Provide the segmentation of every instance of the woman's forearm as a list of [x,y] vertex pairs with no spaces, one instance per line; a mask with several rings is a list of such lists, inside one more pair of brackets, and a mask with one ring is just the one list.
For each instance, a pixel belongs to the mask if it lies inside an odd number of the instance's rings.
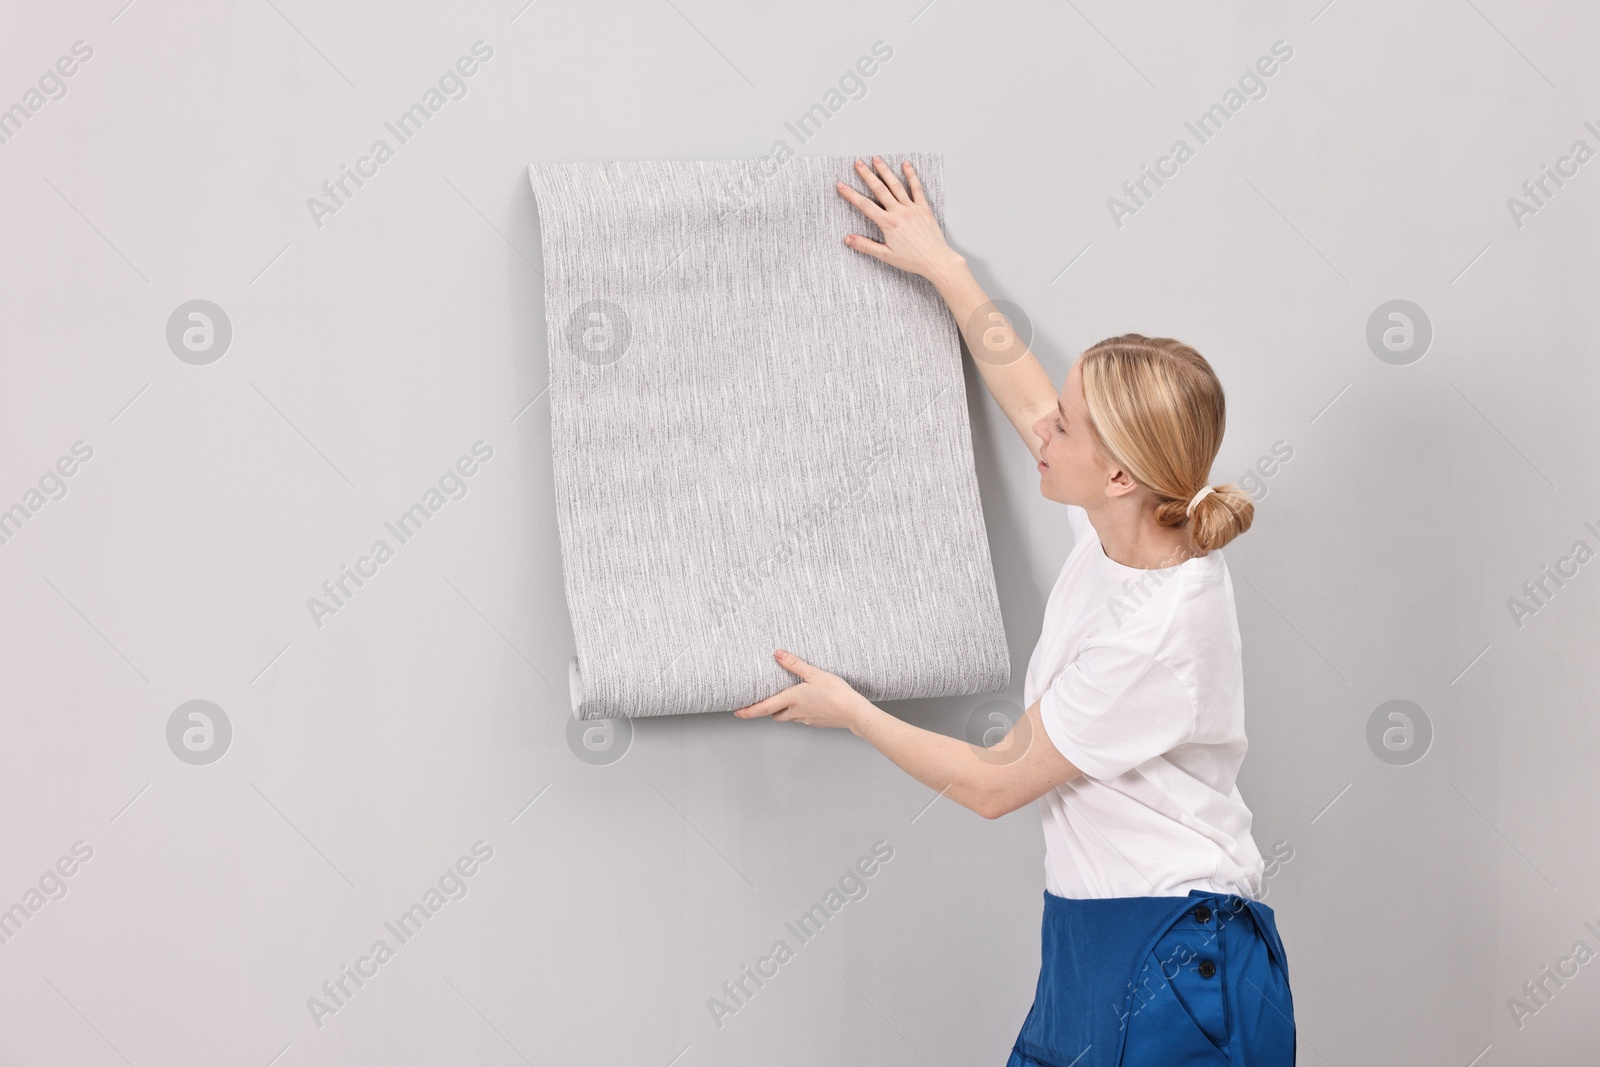
[[995,767],[975,757],[966,742],[914,726],[899,719],[861,698],[863,706],[852,727],[853,732],[867,741],[914,778],[962,805],[988,818],[996,817]]
[[951,252],[950,257],[926,274],[949,307],[988,390],[1038,460],[1040,443],[1032,428],[1033,423],[1056,404],[1057,391],[1041,364],[1016,334],[1012,324],[994,306],[968,268],[965,259]]

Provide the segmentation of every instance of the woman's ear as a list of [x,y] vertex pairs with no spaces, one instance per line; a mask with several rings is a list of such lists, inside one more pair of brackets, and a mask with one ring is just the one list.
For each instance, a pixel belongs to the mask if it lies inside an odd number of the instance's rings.
[[1125,470],[1118,468],[1113,470],[1107,482],[1106,493],[1108,498],[1121,497],[1138,490],[1139,486]]

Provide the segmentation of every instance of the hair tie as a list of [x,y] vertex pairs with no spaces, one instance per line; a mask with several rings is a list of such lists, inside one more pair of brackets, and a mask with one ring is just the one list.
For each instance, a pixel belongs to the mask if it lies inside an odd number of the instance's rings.
[[1212,486],[1206,485],[1197,492],[1190,500],[1186,508],[1186,516],[1192,516],[1193,510],[1197,503],[1207,495],[1216,491]]

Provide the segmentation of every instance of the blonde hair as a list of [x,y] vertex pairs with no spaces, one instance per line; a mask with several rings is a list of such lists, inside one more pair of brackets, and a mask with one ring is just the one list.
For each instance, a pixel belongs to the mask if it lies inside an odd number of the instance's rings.
[[1156,499],[1155,520],[1163,527],[1186,528],[1191,542],[1200,553],[1220,548],[1250,528],[1255,508],[1248,494],[1233,483],[1218,486],[1195,504],[1191,516],[1186,511],[1193,496],[1208,484],[1210,468],[1220,448],[1225,428],[1225,401],[1222,387],[1209,363],[1195,349],[1172,338],[1151,338],[1132,333],[1101,340],[1083,353],[1081,373],[1091,429],[1104,453]]

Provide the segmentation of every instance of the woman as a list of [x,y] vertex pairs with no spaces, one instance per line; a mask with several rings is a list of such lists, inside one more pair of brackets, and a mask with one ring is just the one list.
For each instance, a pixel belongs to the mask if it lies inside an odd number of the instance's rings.
[[1238,487],[1205,484],[1224,431],[1224,394],[1207,360],[1179,341],[1128,334],[1093,345],[1072,367],[1060,394],[944,239],[909,163],[902,181],[881,158],[855,167],[872,197],[841,182],[837,191],[882,231],[883,242],[849,234],[848,247],[932,281],[962,328],[986,386],[1037,459],[1042,494],[1066,506],[1075,542],[1052,593],[1025,680],[1026,711],[999,746],[987,750],[908,724],[874,706],[838,677],[778,649],[775,659],[802,681],[735,714],[851,729],[924,784],[990,819],[1041,799],[1047,855],[1042,960],[1036,996],[1011,1053],[1010,1065],[1141,1067],[1214,1064],[1290,1067],[1296,1044],[1286,960],[1272,909],[1259,902],[1265,865],[1250,832],[1252,818],[1234,782],[1246,750],[1239,637],[1231,581],[1219,548],[1250,527],[1253,505]]

